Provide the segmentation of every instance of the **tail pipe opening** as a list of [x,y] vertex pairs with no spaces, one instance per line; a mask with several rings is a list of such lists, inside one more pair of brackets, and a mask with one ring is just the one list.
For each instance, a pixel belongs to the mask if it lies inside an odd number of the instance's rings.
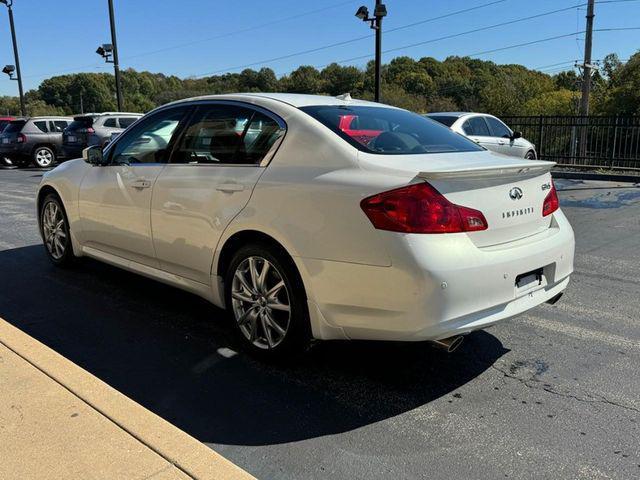
[[546,303],[553,305],[557,303],[563,295],[564,292],[560,292],[560,293],[556,295],[547,301]]
[[448,353],[451,353],[457,349],[462,343],[465,338],[461,335],[454,336],[443,339],[431,341],[431,342],[435,347],[445,351]]

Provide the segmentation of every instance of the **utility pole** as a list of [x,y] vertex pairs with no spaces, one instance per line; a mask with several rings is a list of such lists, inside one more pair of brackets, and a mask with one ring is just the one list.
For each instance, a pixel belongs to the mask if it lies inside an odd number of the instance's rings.
[[20,65],[17,42],[12,8],[13,0],[0,0],[0,3],[4,3],[8,9],[8,13],[12,38],[16,72],[17,78],[14,79],[18,82],[21,113],[22,116],[26,116],[26,110]]
[[120,74],[116,33],[114,13],[113,0],[108,0],[110,22],[111,36],[113,48],[113,58],[115,78],[118,111],[123,111],[123,102],[121,89]]
[[594,8],[595,0],[588,0],[586,20],[585,43],[584,59],[582,67],[583,71],[582,94],[580,104],[581,126],[579,151],[579,155],[582,161],[586,161],[588,151],[589,105],[591,86],[592,66],[592,48],[594,13]]
[[[376,19],[375,38],[375,102],[380,102],[381,78],[381,67],[382,45],[382,21],[385,14],[386,16],[386,10],[382,4],[382,0],[376,0],[376,6],[374,11],[374,15]],[[384,8],[384,15],[380,14]]]
[[595,0],[588,0],[586,20],[585,49],[584,53],[583,74],[582,94],[580,108],[580,114],[586,117],[589,113],[589,99],[591,87],[592,63],[592,45],[594,16],[594,8]]

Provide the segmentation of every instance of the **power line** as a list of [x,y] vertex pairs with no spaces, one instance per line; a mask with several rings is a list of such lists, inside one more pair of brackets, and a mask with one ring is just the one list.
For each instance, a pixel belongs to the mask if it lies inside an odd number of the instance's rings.
[[[270,26],[311,15],[319,13],[348,4],[352,4],[356,0],[350,0],[337,3],[309,11],[274,20],[250,27],[218,35],[171,46],[124,57],[120,60],[126,60],[168,51],[214,40],[248,32]],[[101,67],[103,64],[91,64],[43,74],[33,74],[24,77],[29,78],[43,77],[60,73],[73,72],[77,70],[92,67]]]
[[[512,20],[470,30],[432,39],[385,50],[383,53],[388,53],[424,45],[465,35],[509,25],[526,21],[570,10],[587,4],[582,3],[569,7],[545,12],[538,14]],[[369,58],[373,56],[369,54],[337,61],[331,63],[343,63]]]
[[139,58],[140,57],[182,48],[189,46],[235,35],[245,33],[266,27],[282,23],[299,18],[319,13],[348,4],[354,3],[354,0],[350,0],[334,4],[321,8],[282,18],[254,26],[218,35],[171,46],[151,51],[144,52],[137,54],[128,56],[123,59]]
[[[338,42],[288,54],[277,57],[262,60],[246,64],[222,69],[192,76],[196,78],[221,73],[223,73],[269,63],[298,56],[316,52],[359,41],[373,37],[373,35],[366,35]],[[496,0],[494,1],[465,9],[459,10],[435,17],[428,18],[423,20],[385,30],[385,34],[415,26],[469,12],[508,1],[509,0]]]

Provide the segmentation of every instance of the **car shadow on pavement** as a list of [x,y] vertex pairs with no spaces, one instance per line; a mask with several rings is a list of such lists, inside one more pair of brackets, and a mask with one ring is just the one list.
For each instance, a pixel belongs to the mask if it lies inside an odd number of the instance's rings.
[[424,343],[322,342],[291,366],[265,364],[237,351],[237,342],[223,312],[197,296],[85,258],[70,270],[57,269],[50,264],[40,244],[0,252],[0,317],[42,342],[137,402],[203,442],[238,445],[264,445],[289,442],[349,431],[417,408],[453,391],[481,374],[507,351],[497,338],[486,332],[472,333],[456,353],[449,355]]

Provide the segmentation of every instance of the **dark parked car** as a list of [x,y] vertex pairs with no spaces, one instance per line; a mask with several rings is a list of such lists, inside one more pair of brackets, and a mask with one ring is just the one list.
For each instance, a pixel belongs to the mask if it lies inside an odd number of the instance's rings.
[[0,133],[2,133],[2,132],[6,126],[10,123],[10,121],[14,120],[14,118],[12,117],[0,117]]
[[72,119],[68,117],[52,116],[43,116],[41,117],[32,117],[20,118],[10,121],[0,135],[0,157],[6,157],[14,164],[23,166],[33,162],[37,167],[44,168],[51,166],[57,159],[64,156],[62,149],[62,132],[71,123]]
[[63,147],[66,158],[78,158],[82,156],[82,150],[90,146],[99,145],[104,147],[111,141],[112,135],[120,133],[143,115],[136,113],[112,112],[106,112],[104,113],[89,113],[74,117],[74,120],[65,131],[63,137]]

